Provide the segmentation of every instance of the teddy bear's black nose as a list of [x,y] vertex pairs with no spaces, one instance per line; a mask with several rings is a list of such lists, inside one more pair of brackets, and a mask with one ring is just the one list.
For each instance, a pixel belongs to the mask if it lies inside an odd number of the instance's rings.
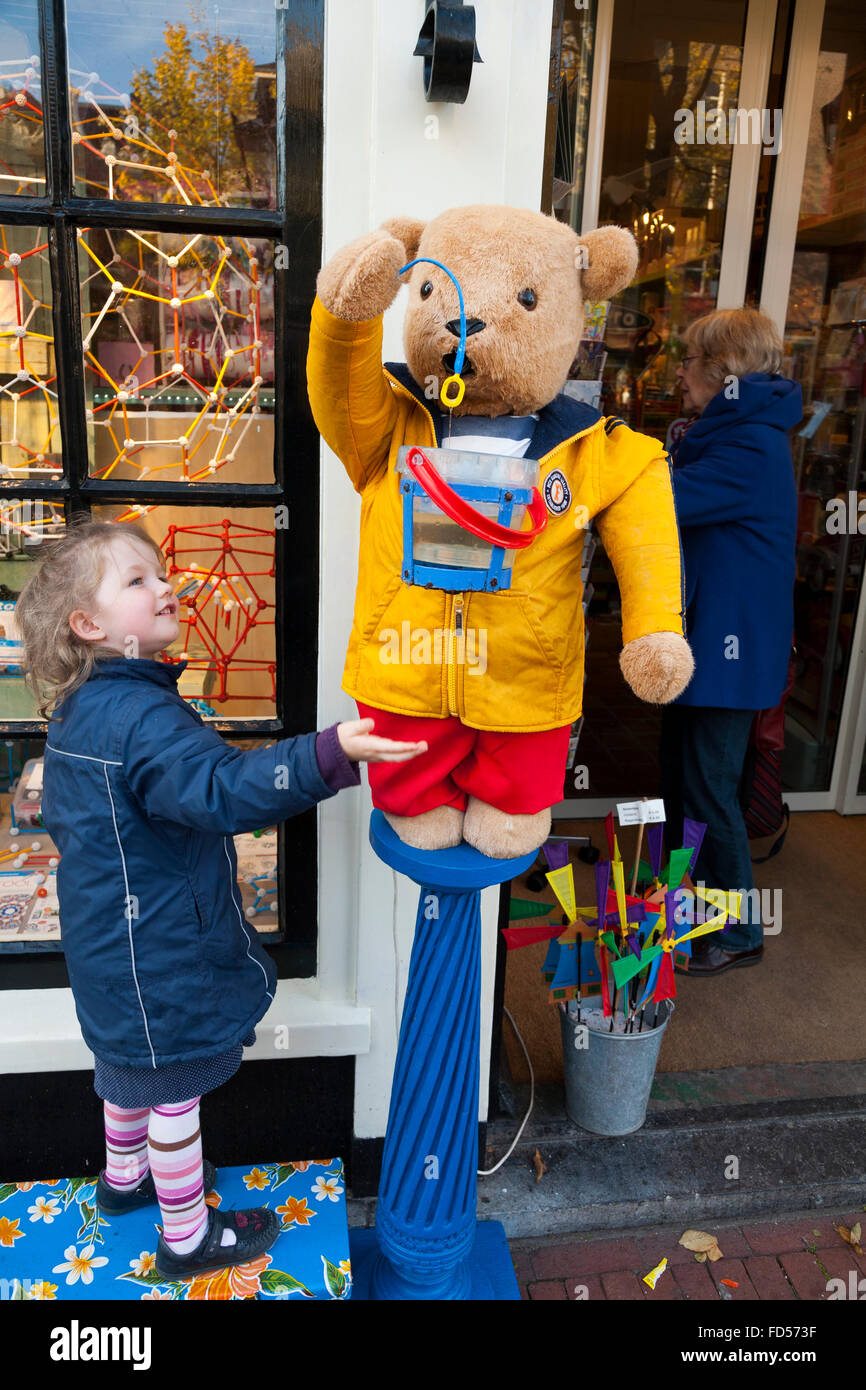
[[[486,327],[486,322],[476,318],[469,318],[466,322],[466,335],[468,337],[482,330]],[[459,339],[460,336],[460,319],[455,319],[445,323],[446,329]]]

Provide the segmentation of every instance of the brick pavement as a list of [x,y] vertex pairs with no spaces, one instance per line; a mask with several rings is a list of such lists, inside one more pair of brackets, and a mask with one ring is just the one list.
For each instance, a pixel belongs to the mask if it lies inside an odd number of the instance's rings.
[[[860,1220],[866,1237],[866,1208],[834,1212],[819,1211],[731,1224],[695,1220],[691,1226],[716,1235],[723,1259],[698,1263],[693,1254],[677,1243],[687,1225],[622,1232],[509,1240],[509,1244],[523,1300],[691,1301],[729,1299],[733,1301],[823,1301],[828,1298],[827,1279],[842,1278],[848,1298],[854,1286],[860,1299],[866,1299],[866,1254],[857,1255],[834,1228],[841,1224],[849,1229]],[[668,1264],[653,1290],[643,1282],[643,1278],[666,1255]],[[737,1286],[722,1285],[723,1278]]]

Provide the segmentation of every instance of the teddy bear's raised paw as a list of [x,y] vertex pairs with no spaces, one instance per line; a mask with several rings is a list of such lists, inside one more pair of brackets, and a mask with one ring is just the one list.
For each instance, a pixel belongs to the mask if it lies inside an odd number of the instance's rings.
[[336,253],[320,271],[317,281],[317,294],[323,305],[335,316],[347,321],[358,322],[379,317],[391,305],[401,286],[397,273],[407,260],[406,246],[388,231],[380,228],[353,241]]
[[624,647],[620,656],[620,667],[627,682],[637,697],[649,703],[665,704],[677,698],[685,688],[694,673],[694,659],[688,644],[681,635],[670,632],[658,632],[633,640]]

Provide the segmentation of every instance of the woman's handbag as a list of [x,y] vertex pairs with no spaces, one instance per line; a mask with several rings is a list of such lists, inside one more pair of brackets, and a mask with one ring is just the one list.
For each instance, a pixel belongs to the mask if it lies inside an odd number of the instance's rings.
[[781,851],[787,833],[790,816],[789,806],[782,800],[782,782],[781,759],[784,748],[784,708],[796,677],[796,653],[794,649],[789,660],[787,683],[779,704],[771,709],[758,711],[753,722],[740,787],[739,798],[749,839],[761,838],[776,832],[782,827],[782,832],[766,855],[753,859],[753,863],[764,863]]

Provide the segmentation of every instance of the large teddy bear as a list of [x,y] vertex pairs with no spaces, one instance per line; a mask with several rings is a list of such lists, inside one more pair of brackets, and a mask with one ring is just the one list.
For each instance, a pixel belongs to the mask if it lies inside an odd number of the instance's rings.
[[[448,210],[427,223],[398,217],[341,249],[319,272],[308,359],[309,396],[316,425],[362,497],[358,587],[343,684],[380,736],[428,742],[428,750],[406,763],[369,763],[372,799],[406,843],[433,850],[466,841],[490,857],[516,857],[542,845],[551,828],[550,808],[561,799],[570,725],[581,712],[584,650],[581,567],[585,525],[593,518],[619,581],[622,606],[622,672],[634,692],[645,701],[665,704],[682,692],[694,669],[683,631],[683,577],[669,463],[661,445],[561,393],[582,334],[584,300],[605,300],[628,284],[638,263],[634,239],[623,229],[607,226],[579,237],[570,227],[540,213],[505,206],[479,205]],[[515,552],[509,588],[460,592],[403,581],[404,525],[398,450],[406,444],[538,459],[546,524],[529,546]],[[460,325],[458,292],[446,272],[425,260],[400,277],[402,267],[420,256],[447,266],[462,287],[465,304],[465,396],[451,411],[439,402],[440,387],[454,372]],[[410,293],[404,328],[405,364],[382,364],[382,316],[407,280]]]

